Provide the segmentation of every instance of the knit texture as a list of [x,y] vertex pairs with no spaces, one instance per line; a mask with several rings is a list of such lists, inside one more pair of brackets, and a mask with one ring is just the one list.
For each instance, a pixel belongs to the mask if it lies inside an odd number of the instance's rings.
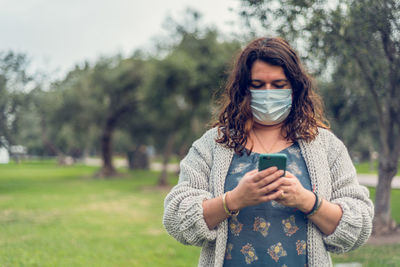
[[[309,266],[332,266],[329,252],[340,253],[347,252],[360,246],[368,240],[372,230],[373,206],[367,189],[359,184],[356,177],[356,172],[346,148],[342,142],[329,131],[324,129],[319,129],[319,133],[315,140],[311,142],[299,141],[301,152],[308,169],[312,185],[316,193],[323,198],[342,207],[343,214],[338,226],[333,233],[327,236],[321,233],[313,223],[309,221],[307,231],[307,251]],[[222,221],[214,230],[209,230],[203,216],[202,202],[207,199],[214,198],[223,194],[226,175],[235,151],[215,142],[217,135],[217,129],[213,128],[206,132],[201,138],[194,142],[187,155],[181,162],[179,182],[165,198],[163,223],[168,233],[183,244],[201,246],[202,248],[198,266],[223,266],[227,238],[227,220]]]

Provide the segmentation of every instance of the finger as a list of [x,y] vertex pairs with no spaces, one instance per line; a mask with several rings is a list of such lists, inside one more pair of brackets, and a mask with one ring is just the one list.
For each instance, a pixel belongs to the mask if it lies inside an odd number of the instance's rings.
[[270,167],[259,172],[262,175],[266,176],[277,171],[279,169],[275,166],[271,166],[273,167]]
[[278,179],[269,184],[265,186],[261,189],[261,193],[264,195],[268,194],[272,192],[279,191],[282,186],[282,182],[283,183],[280,179]]
[[282,176],[283,172],[284,171],[280,170],[266,177],[265,177],[258,182],[257,185],[260,189],[261,188],[275,181]]
[[279,179],[282,183],[281,184],[286,186],[290,186],[294,184],[293,181],[293,179],[292,178],[282,177]]
[[281,190],[286,192],[288,191],[292,191],[293,187],[291,186],[286,185],[282,184],[277,189],[277,190]]
[[276,188],[276,190],[284,192],[285,195],[288,195],[292,193],[293,192],[295,192],[292,187],[286,186],[278,186],[280,187]]
[[285,177],[292,178],[296,178],[292,173],[286,170]]
[[278,170],[277,167],[273,166],[273,167],[268,168],[257,173],[254,178],[254,181],[257,182],[266,177],[272,174]]
[[282,194],[282,191],[278,190],[280,191],[273,192],[269,194],[262,197],[261,198],[262,201],[265,202],[278,199]]
[[257,173],[258,171],[258,169],[254,169],[254,170],[248,172],[244,175],[253,175]]
[[243,176],[246,177],[250,177],[255,176],[258,172],[258,170],[256,169],[253,170],[248,172]]

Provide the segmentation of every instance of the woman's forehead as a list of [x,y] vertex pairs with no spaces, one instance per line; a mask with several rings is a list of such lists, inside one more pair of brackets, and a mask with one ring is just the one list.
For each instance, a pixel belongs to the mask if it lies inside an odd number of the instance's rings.
[[256,60],[252,66],[251,71],[251,79],[263,79],[261,80],[268,79],[279,80],[283,79],[283,80],[287,79],[283,69],[281,66],[273,65],[263,61],[259,60]]

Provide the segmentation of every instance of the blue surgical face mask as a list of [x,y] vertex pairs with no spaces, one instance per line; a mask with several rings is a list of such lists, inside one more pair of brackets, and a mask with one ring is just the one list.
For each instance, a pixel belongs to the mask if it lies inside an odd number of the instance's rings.
[[250,90],[252,98],[251,103],[252,112],[256,122],[265,125],[273,125],[278,124],[285,120],[289,114],[291,109],[292,103],[292,89],[269,89],[265,90]]

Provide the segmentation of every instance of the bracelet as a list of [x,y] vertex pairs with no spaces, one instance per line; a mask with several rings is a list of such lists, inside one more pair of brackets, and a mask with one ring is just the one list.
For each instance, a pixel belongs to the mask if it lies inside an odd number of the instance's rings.
[[223,206],[225,211],[228,216],[237,216],[239,214],[239,210],[235,211],[230,211],[227,206],[226,203],[226,196],[228,192],[225,192],[222,196]]
[[320,200],[318,196],[314,191],[313,193],[315,196],[316,197],[315,202],[313,207],[309,212],[305,213],[305,216],[309,217],[316,213],[319,209],[322,203],[323,199]]

